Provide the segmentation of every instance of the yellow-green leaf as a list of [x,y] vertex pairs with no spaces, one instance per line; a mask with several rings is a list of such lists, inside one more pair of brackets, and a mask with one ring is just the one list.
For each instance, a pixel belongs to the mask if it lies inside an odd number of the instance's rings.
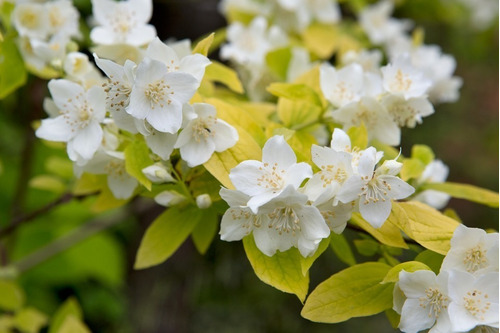
[[183,207],[175,206],[168,209],[163,213],[148,227],[139,247],[134,266],[135,269],[141,269],[150,267],[161,263],[168,259],[178,248],[185,240],[193,230],[203,216],[203,211],[194,206]]
[[390,323],[393,328],[396,329],[398,328],[400,321],[400,316],[397,312],[392,309],[386,309],[385,312],[386,316]]
[[15,314],[14,321],[14,326],[19,330],[24,333],[38,333],[42,327],[46,325],[48,320],[47,316],[38,310],[32,307],[28,307],[19,311]]
[[336,256],[343,262],[350,266],[356,265],[356,260],[352,251],[344,235],[332,233],[331,236],[331,240],[330,245]]
[[368,134],[366,128],[364,124],[360,124],[362,125],[358,127],[352,127],[347,130],[347,133],[351,140],[351,147],[357,147],[361,149],[363,149],[367,147],[368,143]]
[[310,87],[304,84],[292,83],[272,83],[267,87],[267,91],[274,95],[278,97],[283,97],[295,101],[302,101],[310,103],[321,107],[322,105],[321,101],[319,97],[315,91]]
[[423,164],[421,160],[415,158],[412,158],[408,159],[404,159],[403,161],[403,165],[401,169],[400,174],[402,180],[406,181],[412,178],[416,179],[421,176],[425,168],[424,162]]
[[64,179],[68,179],[69,180],[74,178],[73,167],[73,163],[67,158],[63,158],[56,156],[50,156],[46,161],[45,168],[50,172]]
[[57,333],[91,333],[91,332],[87,326],[79,319],[74,316],[69,316],[65,318],[65,319]]
[[149,155],[149,149],[144,141],[134,141],[125,148],[125,165],[127,173],[135,178],[145,187],[150,191],[151,191],[152,182],[146,177],[141,170],[153,164],[153,162]]
[[98,175],[87,173],[83,173],[81,177],[77,180],[75,184],[72,192],[76,195],[86,195],[100,191],[103,187],[106,182],[106,175]]
[[2,99],[26,83],[27,76],[27,72],[22,58],[13,39],[9,38],[6,38],[0,42],[0,99]]
[[284,292],[295,294],[303,302],[308,292],[309,278],[309,273],[303,274],[301,262],[302,256],[296,248],[292,248],[285,252],[277,252],[271,257],[262,253],[256,246],[252,235],[243,238],[244,248],[249,261],[259,279],[268,284]]
[[91,207],[91,210],[96,213],[100,213],[114,208],[121,207],[131,200],[129,199],[124,200],[120,199],[115,198],[113,194],[106,185],[104,186],[96,200]]
[[66,190],[66,185],[59,177],[52,175],[39,175],[32,178],[29,182],[29,186],[36,189],[47,191],[55,193],[64,193]]
[[415,260],[421,262],[425,264],[433,271],[437,274],[439,273],[444,257],[444,255],[442,255],[430,250],[425,250],[421,252],[415,257]]
[[446,254],[450,247],[450,241],[453,235],[455,228],[460,224],[453,219],[448,217],[431,207],[422,203],[411,201],[412,202],[393,203],[390,219],[392,223],[396,225],[410,237],[426,248],[441,254]]
[[381,227],[377,229],[373,228],[370,224],[363,219],[359,213],[354,213],[351,217],[351,222],[366,231],[376,239],[382,243],[393,247],[404,248],[408,248],[408,246],[405,242],[398,227],[392,223],[393,217],[389,216],[388,220]]
[[194,244],[198,251],[202,254],[206,252],[210,245],[218,230],[219,223],[218,216],[216,210],[211,207],[203,211],[203,218],[199,220],[193,231],[191,236]]
[[379,284],[390,269],[388,265],[381,263],[369,262],[350,267],[332,276],[320,284],[309,296],[301,313],[304,318],[317,322],[332,323],[342,322],[354,317],[367,316],[379,313],[392,307],[392,300],[393,284]]
[[432,162],[435,158],[435,156],[431,148],[425,145],[415,145],[412,147],[411,156],[413,158],[415,158],[419,160],[425,165],[427,165]]
[[290,47],[283,48],[279,48],[275,50],[271,51],[267,53],[265,58],[269,69],[282,80],[286,82],[288,68],[292,55]]
[[353,241],[353,242],[359,254],[363,255],[368,257],[373,256],[379,251],[380,245],[379,243],[371,239],[357,239]]
[[499,206],[499,197],[498,193],[492,191],[487,189],[482,188],[467,184],[462,184],[450,182],[446,182],[442,183],[428,183],[423,185],[421,189],[429,189],[447,193],[453,197],[467,200],[486,205],[491,207],[498,208]]
[[400,281],[399,280],[399,274],[403,269],[407,272],[414,272],[420,270],[431,270],[428,266],[421,262],[417,261],[410,261],[408,262],[404,262],[395,266],[391,268],[381,283],[383,284]]
[[212,63],[206,67],[204,79],[215,82],[218,82],[223,84],[233,91],[240,94],[245,93],[241,82],[236,72],[232,69],[216,61],[212,60]]
[[285,126],[293,129],[295,127],[302,127],[306,124],[317,122],[317,121],[320,116],[322,111],[321,107],[318,106],[305,101],[296,100],[292,100],[284,98],[280,98],[278,102],[278,116]]
[[336,50],[338,46],[338,33],[336,28],[332,25],[322,24],[316,23],[310,25],[304,32],[302,36],[306,47],[308,49],[322,59],[329,59],[333,54]]
[[303,275],[306,275],[309,270],[312,266],[313,264],[316,260],[328,247],[330,243],[330,237],[322,239],[316,251],[312,256],[304,258],[301,259],[301,263],[302,271]]
[[23,291],[15,282],[4,280],[0,280],[0,309],[9,311],[13,311],[17,310],[22,307],[25,301],[25,295]]
[[234,188],[229,178],[229,171],[241,162],[247,160],[261,160],[262,151],[258,144],[255,141],[243,128],[236,127],[239,134],[239,139],[236,145],[225,151],[219,153],[215,152],[209,160],[203,166],[225,187],[232,189]]
[[79,319],[81,320],[83,317],[82,311],[77,301],[73,298],[70,298],[64,302],[58,309],[54,315],[51,320],[49,329],[48,333],[57,333],[62,332],[62,328],[63,324],[68,317],[72,317],[78,320]]
[[207,56],[209,52],[210,46],[211,46],[214,39],[214,33],[212,33],[199,42],[197,44],[194,48],[192,52],[192,54],[199,53],[205,56]]

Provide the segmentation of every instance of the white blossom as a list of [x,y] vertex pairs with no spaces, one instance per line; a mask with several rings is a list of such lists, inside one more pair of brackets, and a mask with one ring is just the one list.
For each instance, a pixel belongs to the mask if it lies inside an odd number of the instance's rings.
[[175,180],[172,176],[170,172],[171,172],[163,163],[159,162],[142,169],[143,174],[150,180],[155,183],[160,183],[175,182]]
[[255,214],[261,206],[280,194],[288,185],[292,185],[295,190],[300,186],[304,179],[312,177],[312,168],[305,162],[297,163],[296,156],[291,148],[286,142],[283,136],[274,136],[267,141],[263,148],[262,155],[262,161],[251,160],[243,161],[230,171],[229,177],[236,189],[251,197],[248,202],[247,205]]
[[62,80],[51,80],[48,85],[51,94],[55,104],[60,111],[60,115],[55,118],[44,119],[35,134],[40,138],[52,141],[67,142],[67,151],[71,160],[75,161],[81,158],[88,161],[94,154],[100,146],[103,136],[103,132],[100,124],[103,120],[105,115],[105,94],[102,88],[96,86],[86,91],[79,85],[73,82],[61,79]]
[[349,103],[359,101],[363,95],[364,91],[363,68],[358,64],[351,64],[338,70],[329,64],[326,63],[320,66],[320,84],[324,97],[335,107],[341,107]]
[[180,133],[174,147],[180,149],[181,158],[187,162],[190,167],[200,165],[208,161],[214,152],[222,152],[234,146],[238,140],[238,133],[235,128],[230,125],[226,122],[216,117],[216,109],[212,105],[204,103],[194,103],[192,108],[190,120]]
[[[440,183],[445,182],[448,176],[449,169],[442,161],[438,160],[434,160],[429,163],[425,168],[421,176],[417,180],[417,184],[432,183]],[[413,197],[413,200],[419,201],[427,204],[437,209],[440,209],[446,206],[446,205],[450,199],[450,195],[446,193],[435,190],[424,190]]]

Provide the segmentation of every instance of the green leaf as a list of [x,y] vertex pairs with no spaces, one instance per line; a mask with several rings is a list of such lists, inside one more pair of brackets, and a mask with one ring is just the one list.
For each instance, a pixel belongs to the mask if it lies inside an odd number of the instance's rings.
[[149,155],[149,149],[144,141],[134,141],[125,148],[125,165],[127,173],[128,173],[135,178],[145,187],[150,191],[151,191],[152,182],[146,177],[141,170],[153,164],[153,162]]
[[390,270],[385,277],[381,283],[383,284],[395,282],[399,281],[399,274],[403,269],[407,272],[414,272],[420,270],[430,270],[430,268],[426,265],[418,261],[411,261],[407,262],[404,262],[393,267]]
[[210,245],[218,230],[219,222],[217,211],[211,207],[203,211],[203,217],[198,223],[195,227],[193,231],[191,236],[194,244],[197,249],[201,254],[205,254]]
[[60,194],[66,192],[66,185],[59,177],[51,175],[39,175],[30,179],[29,186],[36,189],[47,191]]
[[29,307],[21,310],[16,313],[14,319],[14,326],[19,330],[24,333],[38,333],[42,327],[46,325],[48,320],[46,315],[34,308]]
[[422,203],[412,201],[410,202],[403,202],[399,203],[393,202],[391,214],[389,218],[391,222],[399,227],[410,237],[426,248],[442,254],[446,254],[450,247],[450,241],[453,235],[455,229],[460,223],[446,216],[435,209]]
[[382,263],[369,262],[350,267],[332,276],[320,284],[309,296],[301,313],[304,318],[317,322],[332,323],[342,322],[354,317],[367,316],[379,313],[392,307],[392,299],[393,285],[380,283],[391,267]]
[[308,292],[309,278],[308,272],[304,275],[302,272],[302,263],[301,265],[302,256],[296,248],[292,248],[285,252],[277,252],[271,257],[262,253],[256,246],[252,235],[243,238],[243,243],[247,257],[258,278],[264,282],[284,292],[294,294],[303,302]]
[[340,234],[331,233],[331,240],[330,245],[336,256],[343,262],[350,266],[356,265],[356,261],[353,253],[344,235]]
[[0,280],[0,309],[9,311],[13,311],[17,310],[22,307],[25,301],[25,295],[23,291],[15,282],[4,280]]
[[351,217],[351,222],[366,231],[376,239],[383,244],[388,245],[394,247],[403,248],[407,249],[408,247],[404,240],[398,227],[393,223],[394,217],[389,216],[388,220],[378,229],[373,228],[370,224],[363,219],[359,213],[354,213]]
[[367,239],[363,239],[365,240],[354,240],[354,244],[359,254],[370,257],[370,256],[374,256],[378,251],[380,247],[379,243],[373,240]]
[[431,148],[425,145],[414,145],[412,148],[411,154],[412,158],[415,158],[419,160],[425,165],[427,165],[432,162],[435,158],[435,156]]
[[320,245],[319,243],[318,248],[316,251],[312,256],[304,258],[302,258],[301,263],[302,271],[303,275],[306,275],[309,270],[312,266],[313,264],[320,255],[327,249],[329,244],[330,244],[330,239],[329,237],[321,240]]
[[416,179],[421,176],[421,175],[425,169],[425,166],[421,160],[414,158],[410,158],[412,159],[404,159],[402,168],[400,172],[400,175],[402,180],[406,181],[412,178]]
[[385,312],[386,316],[390,323],[393,328],[396,329],[398,328],[400,321],[400,316],[397,312],[392,309],[386,309]]
[[163,213],[148,227],[139,247],[134,266],[135,269],[142,269],[157,265],[168,259],[186,239],[203,216],[203,211],[194,206],[183,207],[175,206],[168,209]]
[[499,197],[498,193],[471,185],[467,184],[463,184],[448,182],[442,183],[428,183],[423,185],[421,189],[429,189],[447,193],[448,194],[455,198],[463,199],[482,204],[495,208],[499,208]]
[[302,127],[306,124],[317,122],[321,114],[322,110],[319,106],[310,103],[306,101],[292,100],[284,98],[280,98],[278,102],[278,116],[285,126],[293,129],[295,127]]
[[352,127],[347,130],[347,133],[351,140],[351,144],[352,148],[357,147],[361,149],[363,149],[367,147],[368,143],[368,134],[366,128],[364,124],[360,124],[362,125],[358,127]]
[[321,107],[322,103],[317,93],[310,87],[304,84],[294,83],[272,83],[267,87],[267,91],[274,95],[278,97],[283,97],[295,101],[297,100],[307,102]]
[[304,32],[302,36],[306,47],[312,52],[322,59],[327,59],[331,57],[338,47],[338,33],[334,26],[332,25],[314,23],[310,25]]
[[266,61],[268,68],[282,80],[286,81],[287,77],[287,73],[289,64],[292,57],[292,53],[290,47],[284,47],[286,48],[281,48],[271,51],[266,54]]
[[65,318],[65,319],[57,333],[91,333],[91,332],[87,326],[79,319],[73,316],[69,316]]
[[56,156],[50,156],[46,161],[45,168],[51,173],[60,177],[64,179],[70,180],[74,178],[73,167],[73,163],[67,158],[63,158]]
[[222,64],[216,61],[212,60],[212,63],[206,67],[204,79],[215,82],[218,82],[223,84],[236,93],[243,94],[244,90],[241,82],[237,74],[233,69]]
[[194,48],[192,52],[192,54],[199,53],[205,56],[207,56],[209,52],[210,47],[212,44],[214,40],[214,33],[212,33],[199,42],[197,44]]
[[77,301],[73,298],[69,298],[59,307],[54,315],[51,320],[49,329],[47,333],[56,333],[64,331],[61,328],[65,322],[68,317],[72,317],[78,320],[83,318],[83,314],[81,309]]
[[0,42],[0,99],[2,99],[26,83],[27,77],[27,72],[22,58],[13,39],[9,38],[6,38]]
[[444,256],[433,251],[429,250],[424,250],[415,257],[415,261],[417,261],[421,262],[425,264],[433,271],[437,274],[439,273],[442,263],[443,259],[444,261]]
[[113,194],[110,190],[105,184],[107,184],[105,180],[100,186],[104,186],[101,191],[101,192],[92,206],[91,210],[96,213],[99,213],[123,206],[124,205],[129,202],[131,198],[127,199],[119,199],[115,198]]

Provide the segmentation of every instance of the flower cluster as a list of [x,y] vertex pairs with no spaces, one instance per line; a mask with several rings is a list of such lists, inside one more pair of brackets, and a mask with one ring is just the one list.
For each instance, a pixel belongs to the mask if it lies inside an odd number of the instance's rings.
[[17,42],[20,51],[27,66],[36,72],[42,72],[47,68],[54,68],[58,70],[62,69],[68,49],[72,38],[81,38],[81,34],[79,28],[79,13],[70,0],[56,0],[44,3],[32,2],[20,2],[16,4],[11,17],[12,23],[19,35]]
[[[362,150],[352,147],[350,140],[346,133],[339,129],[334,130],[330,147],[311,146],[312,161],[320,170],[313,174],[311,166],[305,163],[296,163],[296,156],[282,136],[275,136],[268,140],[263,149],[262,161],[244,161],[232,169],[229,176],[236,190],[222,189],[220,195],[231,206],[222,219],[221,238],[230,241],[239,240],[253,232],[254,239],[258,248],[267,255],[273,255],[277,250],[284,251],[293,246],[298,247],[303,256],[310,256],[315,252],[321,239],[328,237],[330,230],[341,234],[354,211],[359,211],[364,219],[377,229],[388,219],[391,209],[391,200],[403,199],[414,193],[414,188],[396,176],[400,171],[402,164],[394,160],[387,160],[377,168],[375,167],[384,154],[373,147]],[[304,187],[300,187],[305,179],[309,179]]]
[[444,259],[438,275],[428,270],[421,270],[410,273],[405,271],[400,271],[399,280],[394,290],[394,310],[401,314],[401,319],[399,327],[403,332],[410,333],[431,328],[430,332],[466,332],[477,326],[486,326],[498,328],[499,318],[499,306],[498,302],[499,282],[498,233],[487,234],[484,230],[459,225],[456,230],[451,241],[451,247]]

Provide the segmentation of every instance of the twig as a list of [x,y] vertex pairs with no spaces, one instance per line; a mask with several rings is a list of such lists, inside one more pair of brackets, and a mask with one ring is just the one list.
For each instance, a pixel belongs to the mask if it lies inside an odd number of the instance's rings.
[[82,199],[88,196],[90,194],[84,195],[74,195],[71,193],[65,193],[60,197],[52,202],[32,212],[27,214],[14,217],[6,227],[0,229],[0,239],[8,235],[17,229],[20,225],[33,220],[38,217],[50,211],[60,205],[68,202],[74,199]]

